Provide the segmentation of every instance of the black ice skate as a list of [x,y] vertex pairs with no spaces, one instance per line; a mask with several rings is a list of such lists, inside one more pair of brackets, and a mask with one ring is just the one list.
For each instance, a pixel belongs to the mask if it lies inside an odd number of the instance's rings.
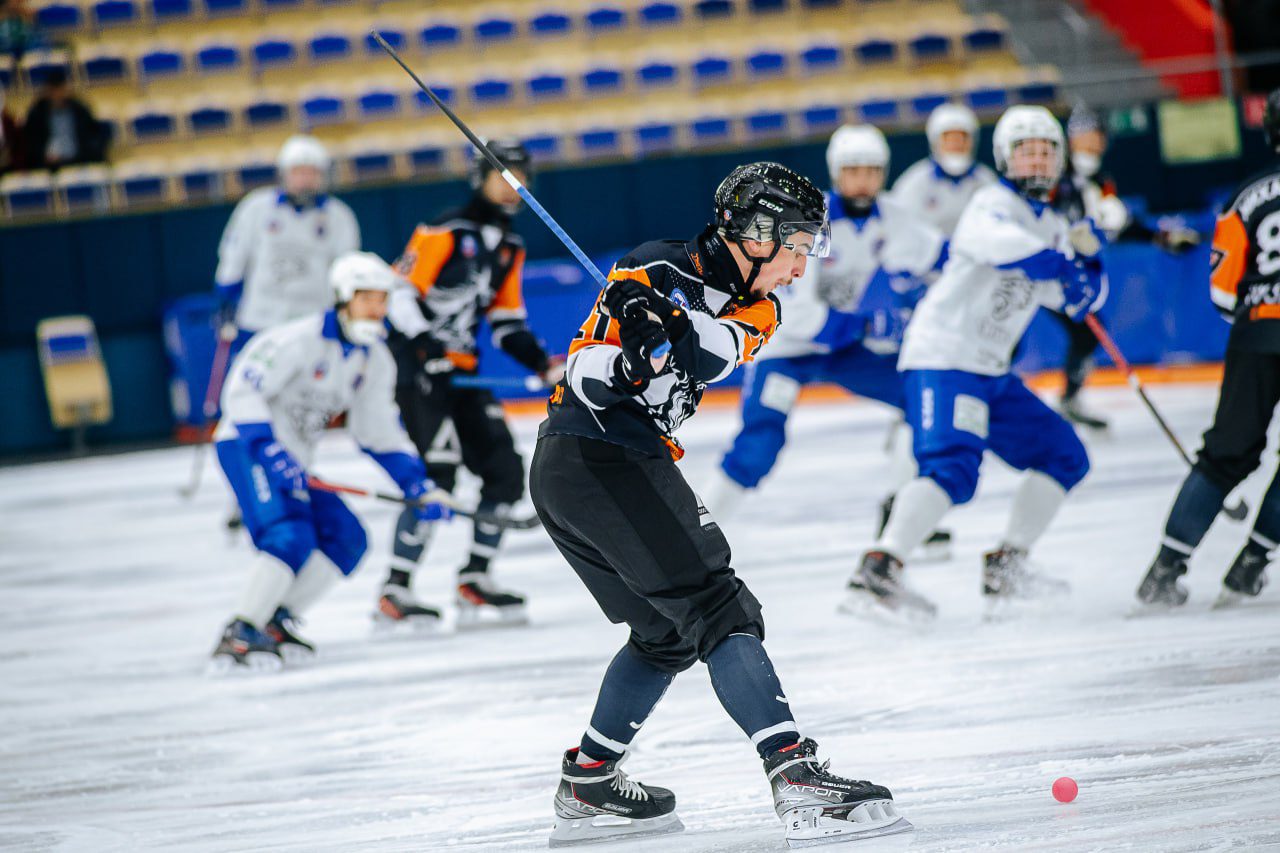
[[1185,604],[1188,598],[1188,590],[1177,580],[1188,571],[1185,559],[1166,563],[1157,558],[1142,581],[1137,591],[1137,597],[1142,604],[1155,607],[1177,607]]
[[236,619],[227,625],[219,643],[213,653],[209,668],[211,674],[245,671],[275,671],[281,668],[283,661],[275,641],[244,620]]
[[299,622],[285,607],[279,607],[266,627],[264,633],[276,643],[277,649],[284,662],[291,664],[303,663],[314,658],[316,649],[314,645],[299,636],[296,631]]
[[773,753],[764,760],[765,771],[772,787],[776,812],[785,824],[787,844],[792,848],[805,847],[826,843],[851,841],[909,831],[915,827],[896,811],[891,792],[886,788],[869,782],[843,778],[828,772],[829,761],[819,764],[816,758],[817,745],[812,739],[806,740]]
[[1103,431],[1109,429],[1109,422],[1102,418],[1089,412],[1082,407],[1076,395],[1062,398],[1059,409],[1061,414],[1072,423],[1094,430]]
[[982,580],[982,594],[988,602],[1013,599],[1032,600],[1058,597],[1070,594],[1070,583],[1029,569],[1027,553],[1024,549],[1005,546],[993,551],[985,553]]
[[632,781],[618,767],[621,761],[604,761],[582,766],[576,763],[579,751],[576,747],[566,752],[562,762],[561,779],[554,801],[556,819],[549,841],[551,847],[603,840],[678,832],[685,828],[675,813],[675,795],[669,790]]
[[848,594],[838,609],[842,612],[855,615],[868,613],[868,603],[914,619],[933,619],[936,615],[936,606],[926,598],[906,587],[902,579],[903,565],[900,560],[884,551],[869,551],[864,556],[861,564],[847,585]]
[[435,633],[443,629],[443,618],[440,610],[428,606],[418,601],[406,587],[394,584],[386,584],[382,589],[378,604],[373,616],[374,621],[382,628],[391,629],[402,626],[418,632]]
[[1267,555],[1245,548],[1238,555],[1223,581],[1223,588],[1213,608],[1225,607],[1238,603],[1246,598],[1258,596],[1267,583],[1266,569],[1268,562]]
[[458,607],[458,629],[464,629],[527,624],[526,600],[523,596],[497,586],[487,573],[475,572],[459,573],[456,602]]
[[[952,533],[945,529],[937,529],[931,533],[919,549],[919,555],[922,562],[942,562],[951,559],[951,550],[953,538]],[[882,536],[889,519],[894,503],[894,496],[890,495],[878,504],[878,517],[875,535],[877,541]]]

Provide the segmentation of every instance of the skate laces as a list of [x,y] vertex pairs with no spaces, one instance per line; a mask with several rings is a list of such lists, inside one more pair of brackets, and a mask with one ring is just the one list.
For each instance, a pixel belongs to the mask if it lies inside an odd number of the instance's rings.
[[618,769],[610,782],[610,786],[622,796],[632,799],[646,800],[650,798],[649,792],[639,783],[629,779],[625,773]]

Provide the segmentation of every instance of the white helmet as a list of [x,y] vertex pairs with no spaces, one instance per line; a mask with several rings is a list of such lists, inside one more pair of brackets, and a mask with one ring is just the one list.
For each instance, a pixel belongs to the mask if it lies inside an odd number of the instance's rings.
[[[397,285],[398,277],[388,264],[373,253],[356,251],[343,254],[334,261],[329,270],[329,279],[338,307],[344,306],[360,291],[380,291],[388,294]],[[338,318],[343,333],[350,343],[367,346],[386,337],[386,328],[384,320],[358,319],[348,317],[347,312],[339,311]]]
[[283,174],[291,168],[298,166],[312,166],[325,173],[329,170],[331,161],[327,150],[319,140],[309,135],[299,134],[290,137],[282,146],[278,154],[276,163],[278,171]]
[[[926,124],[926,134],[934,160],[946,172],[954,176],[963,175],[973,165],[973,153],[976,142],[978,127],[977,117],[968,107],[953,103],[944,103],[933,110]],[[966,133],[971,138],[968,153],[939,152],[938,147],[943,133],[958,131]]]
[[1054,174],[1049,178],[1013,179],[1021,187],[1037,194],[1047,193],[1058,181],[1065,163],[1065,139],[1061,125],[1047,109],[1041,106],[1018,105],[1009,108],[998,121],[994,129],[993,150],[995,163],[998,171],[1007,176],[1010,158],[1015,147],[1022,142],[1032,139],[1042,139],[1053,143],[1056,153]]
[[884,135],[879,129],[871,125],[844,125],[835,131],[830,140],[826,154],[827,163],[832,182],[837,181],[841,170],[846,167],[866,166],[883,168],[887,171],[890,157],[890,151]]

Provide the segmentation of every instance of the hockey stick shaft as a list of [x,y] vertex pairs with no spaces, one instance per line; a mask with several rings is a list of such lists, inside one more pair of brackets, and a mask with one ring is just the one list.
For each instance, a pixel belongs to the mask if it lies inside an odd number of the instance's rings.
[[[217,413],[218,401],[225,376],[231,343],[232,342],[219,334],[211,367],[204,401],[202,407],[202,426],[207,427],[208,423]],[[180,488],[180,494],[187,498],[193,497],[200,487],[207,448],[209,441],[205,435],[194,450],[191,474],[187,484]]]
[[[466,137],[477,150],[571,253],[602,290],[607,284],[607,279],[579,246],[532,194],[498,158],[492,151],[450,107],[405,63],[398,52],[373,28],[369,33],[383,49],[411,78],[436,106]],[[664,343],[654,351],[654,357],[661,357],[669,351],[670,343]]]
[[425,503],[439,503],[447,507],[456,515],[472,519],[479,522],[507,528],[530,529],[540,524],[535,515],[534,519],[521,519],[465,509],[457,503],[449,493],[439,489],[429,493],[419,500],[415,500],[383,492],[330,482],[313,476],[308,476],[307,484],[309,488],[329,493],[354,495],[412,507],[420,506]]
[[453,376],[449,381],[452,386],[461,388],[526,390],[532,392],[543,390],[548,386],[537,377],[531,376],[523,378],[513,377]]
[[[1115,364],[1126,376],[1127,380],[1185,463],[1190,467],[1194,467],[1194,462],[1147,394],[1138,376],[1105,328],[1094,314],[1086,314],[1084,321]],[[1235,505],[1224,508],[1225,513],[1234,520],[1242,520],[1248,515],[1249,507],[1244,500],[1240,498]]]

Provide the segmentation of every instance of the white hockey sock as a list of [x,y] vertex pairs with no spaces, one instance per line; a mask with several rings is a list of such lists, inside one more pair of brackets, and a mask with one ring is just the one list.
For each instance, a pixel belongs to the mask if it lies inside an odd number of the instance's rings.
[[236,609],[236,615],[261,630],[271,618],[294,581],[293,571],[279,559],[266,553],[259,553],[250,571],[249,580]]
[[952,505],[945,491],[932,479],[918,477],[898,491],[888,523],[875,547],[903,560],[915,550],[937,526],[939,522]]
[[1006,533],[1003,541],[1003,545],[1027,551],[1039,539],[1055,516],[1066,497],[1066,491],[1055,479],[1036,471],[1028,471],[1015,495]]
[[890,450],[890,464],[888,474],[889,487],[888,496],[894,495],[917,476],[918,470],[913,451],[913,435],[911,427],[903,421],[894,426],[894,433]]
[[716,521],[723,521],[733,516],[736,512],[748,490],[724,473],[723,469],[717,467],[712,475],[712,479],[704,491],[706,495],[704,504]]
[[308,610],[328,592],[341,576],[340,571],[325,557],[317,551],[308,559],[283,598],[283,605],[296,617]]

